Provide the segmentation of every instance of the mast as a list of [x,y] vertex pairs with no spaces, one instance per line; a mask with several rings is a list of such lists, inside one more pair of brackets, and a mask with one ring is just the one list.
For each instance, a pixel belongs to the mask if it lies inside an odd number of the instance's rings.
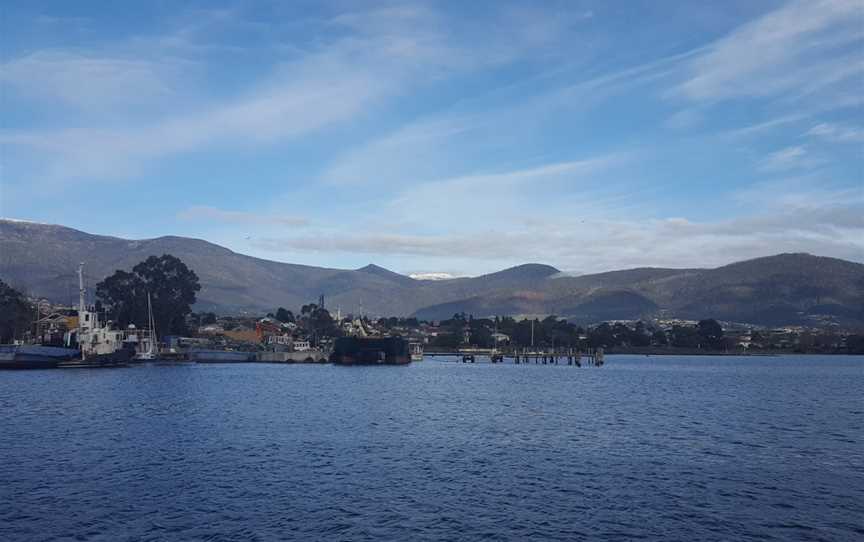
[[83,277],[84,262],[81,262],[78,267],[79,289],[79,300],[78,323],[78,345],[81,352],[81,359],[84,360],[85,358],[83,342],[83,323],[85,308],[85,291]]
[[155,321],[153,316],[151,299],[151,295],[148,290],[148,324],[150,328],[150,339],[148,347],[148,352],[152,355],[154,352],[155,330]]
[[498,334],[497,315],[496,318],[494,328],[494,351],[497,355],[498,349]]
[[82,314],[85,310],[85,295],[86,291],[84,287],[83,274],[84,262],[79,263],[78,272],[79,286],[79,328],[80,326],[81,318]]

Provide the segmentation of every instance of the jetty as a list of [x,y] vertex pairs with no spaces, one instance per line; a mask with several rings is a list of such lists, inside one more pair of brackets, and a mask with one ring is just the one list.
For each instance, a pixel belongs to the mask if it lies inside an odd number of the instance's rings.
[[588,366],[601,367],[605,362],[604,348],[600,347],[595,349],[590,348],[583,350],[571,348],[507,348],[503,349],[487,348],[462,348],[451,350],[426,350],[423,356],[454,356],[466,363],[474,363],[478,357],[489,357],[492,363],[501,363],[506,359],[511,359],[514,364],[534,364],[555,365],[564,364],[577,367]]

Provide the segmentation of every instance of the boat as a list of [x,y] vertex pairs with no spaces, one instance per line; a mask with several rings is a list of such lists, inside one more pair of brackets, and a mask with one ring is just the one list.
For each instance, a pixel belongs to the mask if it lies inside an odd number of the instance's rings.
[[77,349],[50,346],[18,344],[0,345],[0,369],[39,369],[56,368],[60,362],[67,361],[78,357],[80,353]]
[[409,344],[409,349],[411,361],[423,361],[424,357],[424,352],[422,343],[413,342]]
[[59,362],[57,368],[109,368],[126,367],[133,358],[135,354],[135,348],[123,347],[112,352],[99,354],[85,354],[75,358]]
[[236,363],[249,362],[254,360],[254,353],[241,351],[219,350],[195,349],[188,352],[189,361],[193,361],[199,363]]
[[491,363],[503,363],[504,359],[503,353],[499,350],[498,345],[498,341],[499,333],[498,335],[497,317],[493,334],[494,340],[494,346],[489,355]]
[[86,306],[83,276],[84,263],[81,263],[78,268],[79,288],[78,328],[74,333],[70,333],[67,338],[67,344],[71,345],[73,341],[77,342],[79,351],[77,357],[61,361],[56,365],[60,368],[105,368],[126,366],[134,357],[139,342],[137,332],[133,325],[126,330],[114,329],[109,322],[101,322],[98,313],[94,307]]
[[398,337],[370,338],[361,337],[341,337],[336,340],[330,359],[332,363],[343,365],[398,365],[409,364],[411,360],[408,343],[405,339]]
[[137,361],[151,361],[157,359],[156,345],[155,322],[152,310],[151,296],[149,291],[147,295],[148,307],[148,319],[149,335],[147,341],[147,350],[137,352],[133,358]]

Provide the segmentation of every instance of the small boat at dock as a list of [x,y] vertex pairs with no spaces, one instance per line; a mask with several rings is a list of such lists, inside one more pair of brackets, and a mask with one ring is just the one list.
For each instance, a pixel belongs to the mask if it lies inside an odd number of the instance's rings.
[[19,345],[9,344],[0,346],[0,369],[41,369],[56,368],[59,364],[76,358],[80,356],[79,350],[70,348],[36,345]]
[[417,361],[423,361],[424,355],[423,344],[417,342],[413,342],[409,344],[410,358],[412,362]]
[[149,291],[147,295],[148,309],[148,320],[149,334],[146,340],[147,346],[146,350],[141,350],[135,354],[134,359],[137,361],[151,361],[157,359],[158,350],[156,344],[155,322],[152,309],[151,296]]

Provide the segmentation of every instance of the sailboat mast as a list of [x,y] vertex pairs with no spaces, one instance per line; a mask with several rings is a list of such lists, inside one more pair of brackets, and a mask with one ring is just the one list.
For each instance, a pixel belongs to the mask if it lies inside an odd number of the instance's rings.
[[[84,287],[83,274],[84,263],[82,261],[78,267],[79,291],[79,316],[85,311],[85,294],[86,292]],[[79,325],[81,320],[79,317]]]
[[155,321],[153,315],[152,308],[151,295],[148,291],[148,325],[150,329],[150,338],[148,347],[148,351],[152,354],[154,352],[155,332]]
[[83,331],[83,322],[85,315],[85,291],[83,277],[84,262],[80,262],[78,269],[79,289],[79,301],[78,324],[78,345],[81,352],[81,359],[84,360]]

